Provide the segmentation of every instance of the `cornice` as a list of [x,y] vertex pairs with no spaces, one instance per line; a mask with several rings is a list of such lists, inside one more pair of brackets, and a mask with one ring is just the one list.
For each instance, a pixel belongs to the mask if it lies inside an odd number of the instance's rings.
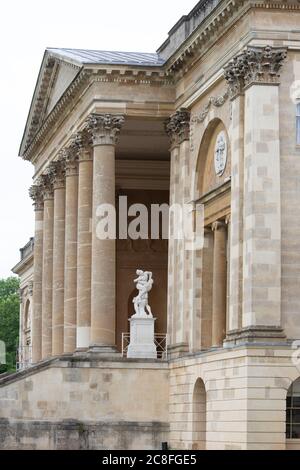
[[43,139],[49,128],[58,122],[64,113],[65,109],[68,105],[84,87],[84,86],[88,84],[92,71],[82,69],[66,91],[56,104],[53,109],[47,117],[43,124],[37,132],[29,145],[26,149],[22,157],[24,160],[28,160],[30,161],[36,149],[40,143]]
[[106,68],[94,68],[93,82],[110,83],[119,83],[125,85],[140,85],[163,86],[170,86],[174,85],[173,78],[167,74],[163,67],[157,68],[152,67],[147,69],[118,67],[111,67],[107,66]]
[[29,254],[26,257],[20,261],[12,268],[12,272],[15,274],[19,275],[19,276],[23,274],[29,267],[33,266],[34,254],[34,252],[33,252]]
[[259,1],[251,1],[251,6],[255,8],[270,9],[275,9],[286,10],[291,11],[300,10],[300,6],[299,2],[297,3],[287,3],[270,1],[267,4],[265,0],[261,0]]
[[50,55],[46,55],[46,59],[45,65],[42,65],[42,75],[38,82],[38,87],[35,92],[33,100],[33,108],[31,109],[29,117],[30,121],[30,125],[25,143],[25,152],[41,127],[47,111],[51,91],[56,81],[61,64],[79,71],[80,67]]
[[175,83],[181,78],[182,74],[186,72],[195,65],[206,51],[209,41],[214,42],[222,36],[239,18],[247,13],[251,9],[260,8],[258,9],[293,11],[300,11],[300,2],[289,4],[281,2],[244,0],[229,0],[217,6],[215,10],[211,13],[185,41],[177,51],[168,60],[165,65],[166,74],[173,76]]
[[74,98],[94,83],[117,83],[132,86],[130,85],[167,86],[172,86],[173,82],[171,78],[166,76],[166,73],[161,69],[140,69],[112,68],[108,67],[105,69],[83,68],[78,74],[47,117],[42,126],[39,128],[22,156],[23,159],[31,161],[39,145],[43,140],[49,129],[57,123],[62,121],[66,110],[69,104],[73,102]]
[[31,111],[31,115],[30,117],[31,123],[25,144],[26,147],[30,143],[37,131],[41,124],[42,119],[43,119],[46,107],[48,102],[46,98],[49,88],[51,88],[51,83],[54,82],[56,77],[58,66],[54,58],[48,56],[46,63],[44,67],[43,74],[40,81],[39,87],[36,91],[36,96],[33,100],[34,106]]
[[190,67],[194,65],[194,62],[200,60],[199,51],[202,51],[212,37],[216,35],[216,32],[220,32],[220,27],[223,27],[227,24],[231,24],[235,19],[233,14],[235,10],[244,5],[247,0],[230,0],[220,5],[206,18],[183,44],[179,50],[168,60],[165,66],[167,75],[176,75],[178,80],[182,71],[186,72]]
[[93,83],[113,83],[131,86],[172,86],[191,68],[197,63],[206,52],[208,48],[227,32],[230,27],[252,8],[256,8],[269,10],[300,11],[300,3],[285,3],[276,1],[226,0],[218,5],[212,12],[195,30],[162,67],[149,67],[98,65],[84,66],[80,67],[73,64],[68,65],[78,69],[78,74],[63,95],[43,122],[47,105],[47,94],[51,88],[51,81],[55,80],[57,69],[60,63],[68,64],[68,62],[49,55],[37,95],[36,103],[31,118],[31,124],[26,142],[25,150],[21,154],[23,159],[31,161],[48,132],[50,128],[63,121],[67,114],[71,103],[88,87]]

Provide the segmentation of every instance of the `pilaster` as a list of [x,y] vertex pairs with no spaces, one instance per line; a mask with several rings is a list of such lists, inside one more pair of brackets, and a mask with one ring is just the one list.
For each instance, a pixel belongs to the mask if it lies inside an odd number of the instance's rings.
[[[238,55],[225,68],[225,77],[229,84],[232,99],[244,94],[244,146],[243,169],[241,165],[241,155],[236,154],[236,163],[244,180],[236,181],[235,190],[243,182],[243,240],[242,318],[235,312],[241,300],[235,298],[235,305],[231,303],[230,333],[227,338],[238,343],[240,335],[241,341],[273,340],[284,338],[281,322],[281,211],[280,188],[279,99],[280,70],[286,56],[285,48],[268,47],[249,47]],[[232,243],[241,237],[241,229],[241,211],[240,200],[236,200],[239,206],[234,208],[232,228]],[[237,287],[236,271],[241,268],[241,260],[234,268],[235,275],[234,282]],[[230,287],[232,293],[234,285]],[[234,331],[235,326],[239,329]]]
[[[169,351],[172,356],[176,356],[188,352],[189,348],[189,336],[190,308],[186,294],[187,290],[190,286],[186,286],[187,278],[188,262],[185,249],[185,241],[183,236],[178,237],[177,234],[183,235],[183,211],[186,194],[187,171],[189,148],[190,126],[190,112],[186,109],[182,108],[172,115],[165,123],[165,129],[170,139],[171,149],[170,204],[171,208],[170,213],[169,259],[168,274],[169,278],[168,283],[168,317]],[[181,211],[174,210],[175,206],[181,207]]]

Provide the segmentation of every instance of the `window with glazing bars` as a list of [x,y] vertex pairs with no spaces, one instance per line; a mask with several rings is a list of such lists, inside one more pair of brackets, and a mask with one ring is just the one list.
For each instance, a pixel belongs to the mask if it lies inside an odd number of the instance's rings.
[[300,102],[298,102],[296,108],[296,141],[297,145],[300,145]]
[[291,387],[288,393],[287,398],[287,405],[286,426],[286,435],[287,439],[300,439],[300,379],[298,379]]

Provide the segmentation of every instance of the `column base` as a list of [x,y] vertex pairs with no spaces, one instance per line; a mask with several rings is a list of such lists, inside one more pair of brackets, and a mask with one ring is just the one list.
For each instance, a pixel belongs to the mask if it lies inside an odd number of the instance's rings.
[[242,346],[249,344],[282,344],[286,343],[287,339],[283,329],[281,327],[267,326],[251,326],[239,330],[235,330],[227,333],[226,339],[224,340],[223,347]]
[[168,346],[168,358],[173,359],[179,358],[180,357],[185,356],[190,353],[188,343],[179,343],[175,344]]

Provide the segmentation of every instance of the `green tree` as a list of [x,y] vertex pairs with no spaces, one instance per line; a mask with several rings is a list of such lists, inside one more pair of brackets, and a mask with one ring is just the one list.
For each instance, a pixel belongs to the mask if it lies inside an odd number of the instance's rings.
[[6,279],[0,279],[0,341],[4,341],[6,348],[6,364],[0,365],[0,373],[15,371],[16,363],[16,353],[18,345],[19,327],[19,297],[18,293],[19,287],[19,280],[13,276]]

